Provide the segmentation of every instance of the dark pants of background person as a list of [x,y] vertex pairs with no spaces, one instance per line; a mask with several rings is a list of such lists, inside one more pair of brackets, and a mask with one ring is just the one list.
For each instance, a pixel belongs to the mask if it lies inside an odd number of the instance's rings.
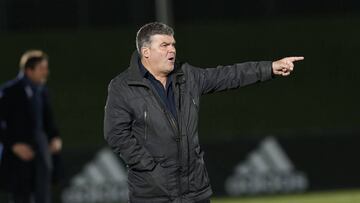
[[51,203],[51,193],[50,189],[51,185],[51,169],[50,171],[46,164],[40,156],[37,156],[40,158],[36,158],[37,163],[36,166],[35,190],[34,192],[22,193],[16,192],[18,191],[13,191],[9,196],[9,203]]

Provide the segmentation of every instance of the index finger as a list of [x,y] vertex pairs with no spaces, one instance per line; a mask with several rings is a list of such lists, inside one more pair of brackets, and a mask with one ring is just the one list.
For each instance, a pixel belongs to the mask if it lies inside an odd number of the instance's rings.
[[304,57],[302,56],[295,56],[293,57],[287,57],[289,61],[290,59],[291,62],[304,60]]

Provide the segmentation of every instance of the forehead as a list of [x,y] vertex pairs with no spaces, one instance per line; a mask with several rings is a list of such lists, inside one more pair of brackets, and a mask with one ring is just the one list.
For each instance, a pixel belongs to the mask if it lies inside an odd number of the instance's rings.
[[40,61],[37,65],[42,65],[43,66],[48,64],[48,60],[46,59],[44,59]]
[[173,35],[163,35],[157,34],[152,36],[151,37],[151,42],[154,43],[164,43],[162,42],[171,43],[175,43],[175,40]]
[[41,69],[48,68],[48,60],[46,59],[44,59],[39,62],[34,66],[36,70],[37,69]]

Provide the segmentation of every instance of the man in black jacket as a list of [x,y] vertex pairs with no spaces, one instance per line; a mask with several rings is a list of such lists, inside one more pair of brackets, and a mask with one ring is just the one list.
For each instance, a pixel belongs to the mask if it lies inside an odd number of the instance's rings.
[[188,203],[209,202],[212,192],[198,137],[198,116],[200,95],[242,87],[256,82],[269,80],[275,75],[288,76],[294,68],[293,62],[304,58],[302,57],[288,57],[274,62],[266,61],[245,63],[206,69],[198,68],[186,63],[180,63],[175,60],[176,54],[174,34],[173,29],[164,24],[155,22],[144,25],[137,33],[136,42],[137,50],[133,53],[129,68],[112,80],[109,86],[105,110],[104,129],[105,138],[115,153],[119,155],[128,166],[128,181],[131,203],[158,203],[177,202]]
[[50,192],[51,174],[53,167],[51,154],[59,153],[62,143],[57,130],[54,124],[48,96],[48,92],[45,85],[49,73],[48,66],[48,57],[44,52],[37,50],[31,50],[23,54],[20,61],[20,72],[17,78],[8,82],[0,88],[0,128],[4,150],[1,165],[1,181],[9,192],[9,202],[22,203],[51,203]]

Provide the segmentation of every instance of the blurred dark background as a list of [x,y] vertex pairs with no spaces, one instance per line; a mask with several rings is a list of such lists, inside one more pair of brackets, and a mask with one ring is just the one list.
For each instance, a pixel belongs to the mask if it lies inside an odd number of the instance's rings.
[[[233,91],[204,96],[201,104],[199,129],[201,142],[207,144],[237,138],[243,136],[260,136],[270,134],[285,136],[303,135],[308,136],[345,135],[359,133],[360,98],[359,91],[360,70],[359,66],[360,34],[360,1],[352,0],[305,0],[301,1],[267,0],[242,1],[228,0],[221,1],[209,0],[174,0],[168,5],[171,12],[169,23],[175,28],[178,59],[199,67],[213,67],[247,61],[266,60],[275,60],[286,56],[301,55],[305,57],[304,61],[296,63],[295,70],[291,76]],[[146,0],[121,1],[117,0],[0,0],[0,83],[15,77],[18,71],[19,58],[24,51],[30,49],[41,49],[49,54],[51,74],[49,82],[55,114],[64,142],[64,153],[72,154],[81,151],[92,151],[106,145],[103,139],[103,113],[107,92],[107,86],[110,80],[128,67],[130,56],[135,49],[135,33],[145,23],[157,20],[156,1]]]
[[[200,67],[212,67],[246,61],[261,60],[273,60],[292,55],[305,55],[305,61],[297,63],[293,76],[245,88],[237,91],[206,96],[202,99],[200,127],[201,139],[222,139],[226,136],[239,136],[247,134],[278,133],[289,133],[303,131],[325,131],[358,129],[359,125],[359,103],[358,84],[360,73],[357,54],[360,47],[360,2],[355,0],[301,1],[268,0],[246,1],[173,0],[171,5],[173,24],[176,34],[178,59]],[[145,23],[156,20],[155,1],[143,0],[124,1],[106,0],[102,1],[70,0],[1,0],[0,7],[0,79],[1,83],[16,76],[19,58],[25,50],[35,48],[44,50],[50,54],[51,77],[49,83],[56,115],[66,147],[95,146],[103,145],[102,130],[103,110],[109,81],[128,66],[129,58],[135,47],[134,42],[137,29]]]

